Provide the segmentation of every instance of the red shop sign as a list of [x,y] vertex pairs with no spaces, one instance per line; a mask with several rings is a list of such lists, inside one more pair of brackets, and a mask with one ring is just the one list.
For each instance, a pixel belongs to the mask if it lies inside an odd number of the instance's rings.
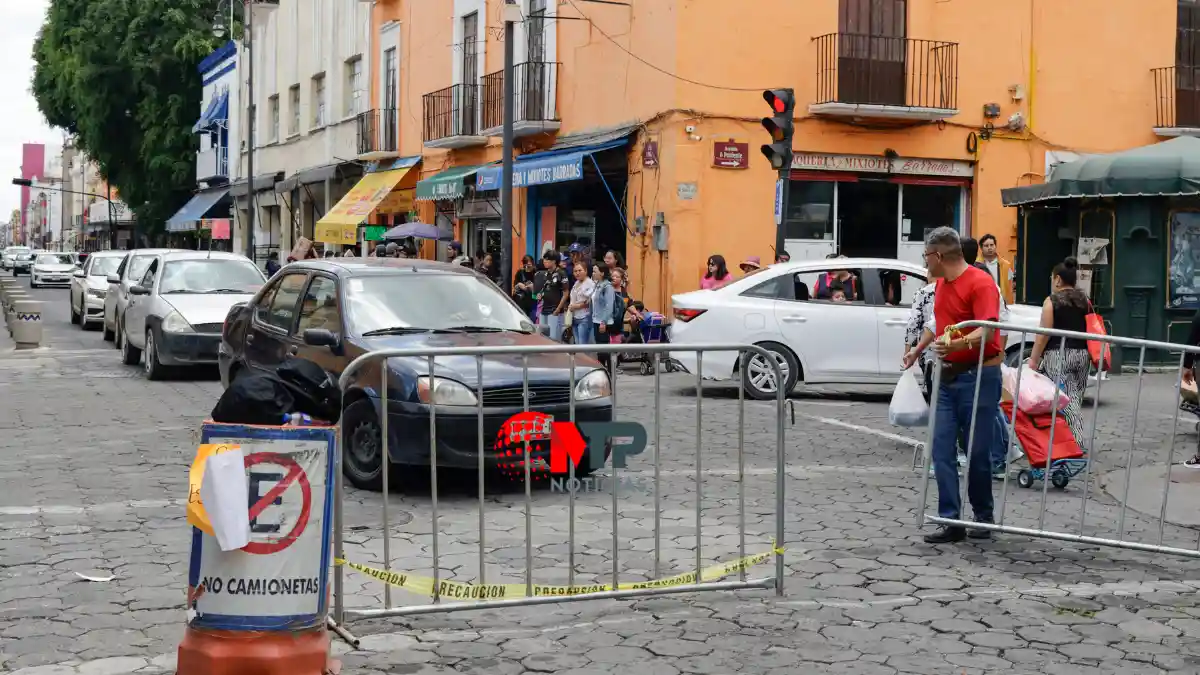
[[739,143],[731,141],[724,142],[716,141],[713,147],[713,163],[715,167],[730,169],[747,169],[749,162],[749,143]]

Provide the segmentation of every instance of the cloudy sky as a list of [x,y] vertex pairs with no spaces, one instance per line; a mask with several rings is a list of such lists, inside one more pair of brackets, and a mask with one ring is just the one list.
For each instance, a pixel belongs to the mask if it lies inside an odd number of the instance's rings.
[[51,129],[46,123],[29,91],[33,68],[31,53],[33,41],[42,22],[49,0],[0,0],[0,62],[6,65],[0,69],[0,91],[5,93],[4,104],[0,111],[0,221],[7,221],[12,209],[20,207],[20,188],[12,185],[11,178],[20,176],[22,143],[38,142],[60,145],[62,140],[61,132]]

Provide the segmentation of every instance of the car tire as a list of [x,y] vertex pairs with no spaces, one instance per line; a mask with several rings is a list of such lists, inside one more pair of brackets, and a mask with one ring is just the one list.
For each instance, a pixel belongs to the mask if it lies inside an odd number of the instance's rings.
[[85,330],[86,325],[81,316],[75,309],[73,301],[69,301],[70,309],[70,317],[72,325],[78,325]]
[[159,359],[156,340],[152,330],[148,329],[146,333],[145,349],[143,351],[143,355],[144,371],[147,379],[153,381],[159,381],[167,378],[169,374],[169,368],[163,365]]
[[103,340],[109,342],[115,342],[115,330],[111,329],[104,323],[104,319],[101,317],[102,329],[103,334],[102,336]]
[[1027,343],[1026,344],[1015,346],[1007,350],[1004,360],[1004,365],[1013,368],[1019,368],[1022,363],[1029,359],[1032,353],[1032,345]]
[[346,408],[342,415],[343,443],[343,474],[351,484],[360,489],[378,491],[382,490],[382,430],[374,404],[368,399],[359,399]]
[[[774,400],[777,395],[777,388],[770,382],[774,374],[769,372],[769,366],[760,354],[749,354],[742,372],[742,385],[747,395],[756,400]],[[766,342],[756,345],[775,355],[776,359],[785,370],[784,392],[785,396],[791,393],[798,381],[800,367],[797,359],[788,347],[772,342]]]
[[139,364],[142,356],[142,350],[132,346],[123,330],[119,331],[119,339],[121,350],[122,362],[124,365],[135,366]]

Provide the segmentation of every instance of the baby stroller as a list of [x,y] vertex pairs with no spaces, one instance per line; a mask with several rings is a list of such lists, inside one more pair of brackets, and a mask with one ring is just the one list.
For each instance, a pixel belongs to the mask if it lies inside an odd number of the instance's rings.
[[[629,331],[624,342],[628,344],[664,344],[669,343],[667,328],[666,317],[660,313],[649,311],[645,311],[639,303],[634,304],[642,313],[642,320],[636,328]],[[642,375],[650,375],[654,373],[657,363],[662,363],[665,372],[675,372],[678,368],[666,353],[657,353],[639,352],[635,353],[622,353],[618,358],[618,365],[628,362],[636,362],[640,364],[639,371]]]
[[[1020,470],[1017,475],[1018,486],[1031,489],[1035,481],[1045,481],[1048,472],[1052,486],[1059,489],[1065,489],[1071,480],[1085,470],[1088,461],[1073,434],[1064,416],[1048,413],[1034,415],[1018,410],[1015,422],[1015,433],[1031,468]],[[1011,419],[1013,402],[1004,400],[1000,405],[1006,419]],[[1051,417],[1055,417],[1053,424],[1054,434],[1052,455],[1050,449]],[[1047,459],[1052,456],[1053,460],[1047,472]]]

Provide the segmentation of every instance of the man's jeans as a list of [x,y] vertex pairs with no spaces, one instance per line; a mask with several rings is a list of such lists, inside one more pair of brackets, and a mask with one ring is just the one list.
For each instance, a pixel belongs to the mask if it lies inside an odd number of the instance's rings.
[[561,342],[564,331],[564,315],[542,314],[540,318],[541,320],[541,325],[547,326],[549,331],[548,335],[550,339],[556,342]]
[[[938,512],[941,518],[961,519],[961,505],[956,450],[956,441],[960,433],[966,439],[973,414],[978,416],[973,447],[969,453],[969,465],[967,469],[968,495],[976,522],[993,522],[992,461],[994,448],[999,444],[1004,449],[1000,442],[998,422],[1001,391],[1001,366],[991,366],[965,372],[949,383],[943,383],[939,391],[932,451],[932,456],[939,495]],[[976,380],[982,377],[977,409],[972,411]]]
[[[1006,468],[1008,463],[1007,458],[1007,454],[1009,442],[1009,420],[1005,415],[1002,409],[997,405],[995,409],[996,423],[997,429],[995,439],[996,439],[992,446],[991,455],[992,467],[997,470]],[[981,399],[984,396],[981,390]]]

